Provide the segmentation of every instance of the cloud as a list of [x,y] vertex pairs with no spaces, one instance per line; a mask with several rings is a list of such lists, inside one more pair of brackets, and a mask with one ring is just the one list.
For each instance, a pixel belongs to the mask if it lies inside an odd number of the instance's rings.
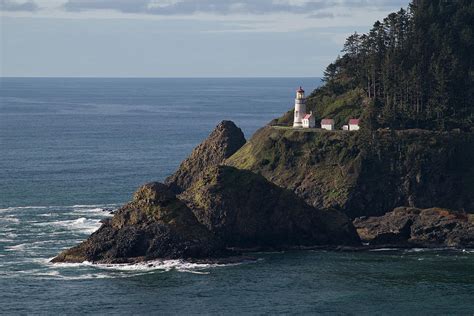
[[324,9],[330,9],[335,7],[356,8],[381,9],[402,7],[407,5],[408,0],[68,0],[64,5],[65,10],[75,12],[79,11],[100,10],[113,10],[125,13],[136,13],[160,15],[190,15],[196,13],[205,13],[222,15],[233,14],[260,14],[277,13],[312,14],[313,18],[331,17],[331,13],[317,12]]
[[311,14],[306,17],[316,19],[329,18],[333,18],[336,16],[332,13],[328,12],[316,12],[318,13]]
[[24,1],[19,2],[14,0],[0,0],[0,11],[24,11],[33,12],[38,10],[39,8],[37,4],[33,1],[32,0]]
[[289,0],[286,1],[276,0],[181,0],[69,0],[65,5],[66,10],[71,11],[78,11],[104,9],[110,9],[125,13],[144,13],[162,15],[185,15],[197,13],[226,14],[241,13],[262,14],[266,13],[277,12],[303,13],[312,10],[321,8],[326,5],[325,1],[315,1],[303,2],[299,4]]

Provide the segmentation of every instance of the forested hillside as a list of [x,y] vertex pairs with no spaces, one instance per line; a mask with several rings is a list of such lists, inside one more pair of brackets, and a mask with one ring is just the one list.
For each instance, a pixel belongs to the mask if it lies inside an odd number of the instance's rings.
[[[455,128],[470,129],[473,123],[474,71],[473,67],[474,53],[474,0],[415,0],[406,8],[390,14],[382,21],[377,21],[369,32],[365,34],[355,33],[348,37],[339,57],[327,67],[324,76],[325,84],[311,93],[308,98],[308,111],[313,110],[319,118],[332,116],[339,125],[349,118],[362,116],[365,127],[375,129],[380,127],[403,128],[421,128],[443,130]],[[279,119],[279,123],[288,123],[293,115],[289,112],[283,117]]]

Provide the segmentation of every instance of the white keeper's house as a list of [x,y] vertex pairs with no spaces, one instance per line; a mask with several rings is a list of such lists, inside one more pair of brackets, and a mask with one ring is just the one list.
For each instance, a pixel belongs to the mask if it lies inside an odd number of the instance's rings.
[[312,112],[312,110],[310,113],[305,115],[303,118],[302,122],[303,128],[314,128],[315,126],[315,118]]
[[360,119],[350,119],[349,122],[349,130],[353,131],[354,130],[359,130],[360,128]]
[[333,119],[322,119],[321,122],[321,128],[327,130],[334,130],[335,123]]

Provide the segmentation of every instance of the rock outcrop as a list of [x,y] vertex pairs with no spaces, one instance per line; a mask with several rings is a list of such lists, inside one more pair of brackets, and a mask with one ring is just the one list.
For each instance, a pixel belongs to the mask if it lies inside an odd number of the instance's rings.
[[[473,211],[474,148],[472,134],[417,131],[362,133],[295,130],[268,126],[258,131],[247,144],[240,129],[231,122],[223,121],[164,184],[154,182],[144,185],[135,193],[132,201],[121,208],[84,242],[59,254],[52,262],[129,263],[157,259],[174,259],[211,260],[234,255],[237,249],[255,249],[262,250],[312,247],[361,246],[359,236],[372,246],[421,247],[474,247],[474,215],[468,213]],[[364,215],[379,215],[399,205],[438,206],[467,210],[462,212],[439,209],[398,208],[384,216],[359,218],[354,222],[357,230],[349,218]]]
[[365,217],[356,219],[354,223],[361,238],[372,246],[395,247],[444,247],[467,248],[474,248],[474,214],[470,214],[437,208],[423,209],[403,207],[399,207],[388,213],[383,216],[377,217]]
[[414,207],[427,208],[437,206],[474,213],[474,137],[473,133],[453,132],[441,132],[417,130],[390,131],[382,130],[371,133],[357,132],[314,130],[310,131],[268,126],[261,129],[239,150],[227,160],[226,164],[241,169],[246,169],[262,175],[269,181],[294,192],[309,204],[317,208],[334,208],[342,210],[351,217],[382,215],[398,206],[405,205]]
[[246,141],[243,132],[231,121],[222,121],[209,136],[208,138],[194,149],[189,157],[183,161],[176,172],[171,176],[167,178],[165,182],[171,189],[174,193],[179,193],[187,189],[207,168],[219,165],[227,158],[233,154],[244,145]]
[[158,183],[150,183],[143,186],[135,193],[133,201],[120,208],[111,219],[105,221],[98,231],[94,232],[88,239],[77,246],[64,251],[51,261],[54,262],[79,262],[88,261],[98,263],[130,263],[154,259],[201,258],[210,258],[228,255],[223,246],[203,225],[198,222],[191,210],[172,193],[165,185]]
[[248,248],[282,248],[295,246],[336,245],[359,245],[360,241],[354,228],[348,217],[342,213],[335,210],[321,211],[310,206],[292,192],[281,188],[269,182],[263,177],[252,172],[225,166],[218,166],[210,169],[186,191],[180,196],[193,211],[197,219],[229,247]]
[[160,183],[150,183],[143,186],[134,194],[134,199],[120,209],[83,243],[59,254],[52,262],[131,263],[155,259],[219,259],[236,254],[228,248],[281,249],[302,246],[360,246],[360,240],[354,227],[348,217],[338,211],[322,211],[312,208],[290,191],[284,190],[270,183],[264,178],[251,172],[228,167],[212,167],[185,192],[178,199],[168,187]]
[[64,251],[51,261],[57,262],[129,263],[157,259],[189,259],[196,260],[219,259],[237,254],[229,248],[273,249],[283,249],[302,246],[360,246],[360,240],[352,223],[346,215],[336,210],[323,211],[313,208],[292,192],[271,183],[262,176],[249,171],[218,165],[245,142],[242,132],[233,123],[224,121],[182,164],[179,170],[167,180],[168,185],[155,182],[147,184],[137,190],[132,201],[116,211],[111,219],[105,220],[102,226],[85,241],[77,246]]

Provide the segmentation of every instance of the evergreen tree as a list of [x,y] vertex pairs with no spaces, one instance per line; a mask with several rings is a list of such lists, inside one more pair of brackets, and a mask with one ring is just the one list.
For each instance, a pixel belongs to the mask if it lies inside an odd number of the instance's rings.
[[365,102],[366,106],[361,105],[363,111],[368,111],[362,116],[372,121],[366,125],[373,129],[377,126],[397,128],[431,128],[443,130],[458,127],[468,129],[473,125],[474,69],[474,0],[414,0],[409,7],[390,14],[382,21],[375,22],[372,29],[366,34],[355,33],[349,36],[342,50],[343,55],[327,67],[324,79],[326,83],[325,87],[316,91],[330,95],[340,95],[352,90],[363,89],[369,102]]

